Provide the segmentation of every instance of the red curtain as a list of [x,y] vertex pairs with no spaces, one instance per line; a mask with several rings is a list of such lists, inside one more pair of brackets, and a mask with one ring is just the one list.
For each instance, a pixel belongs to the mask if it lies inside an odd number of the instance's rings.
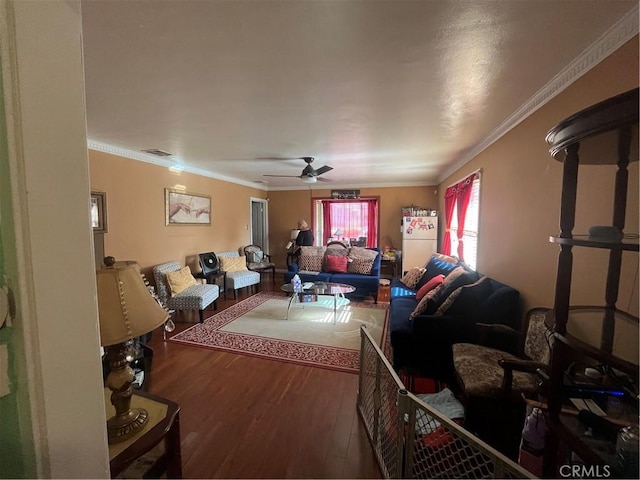
[[329,237],[333,237],[336,240],[360,239],[360,237],[366,237],[366,246],[373,247],[377,245],[378,231],[378,199],[361,199],[356,201],[352,200],[322,200],[323,212],[323,240],[325,245]]
[[377,245],[378,231],[377,233],[378,225],[378,200],[367,200],[368,204],[368,221],[367,232],[369,232],[366,243],[365,247],[374,247]]
[[476,177],[477,173],[474,173],[458,184],[457,206],[458,226],[457,232],[458,242],[458,258],[462,261],[464,261],[464,249],[463,240],[465,220],[470,201],[473,181]]
[[[475,172],[467,177],[463,180],[447,188],[445,192],[445,231],[442,244],[442,253],[449,255],[456,254],[462,262],[464,259],[464,248],[463,243],[464,227],[466,216],[470,201],[473,182],[479,172]],[[451,252],[451,235],[450,230],[453,218],[453,212],[457,206],[457,230],[458,248],[457,252]]]
[[442,253],[446,255],[451,255],[451,236],[450,229],[453,218],[454,208],[456,204],[456,199],[457,185],[448,187],[445,192],[445,231],[443,236],[442,249]]
[[328,242],[328,238],[332,236],[333,232],[331,228],[332,221],[331,210],[327,201],[323,201],[323,211],[322,209],[323,215],[323,241],[320,245],[326,245]]

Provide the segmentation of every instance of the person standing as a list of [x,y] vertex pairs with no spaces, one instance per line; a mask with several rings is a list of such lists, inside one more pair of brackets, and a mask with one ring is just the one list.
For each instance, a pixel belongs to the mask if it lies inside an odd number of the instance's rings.
[[296,255],[300,255],[300,246],[313,246],[314,238],[313,234],[307,223],[304,219],[299,220],[297,225],[299,232],[295,242],[295,248],[294,252]]

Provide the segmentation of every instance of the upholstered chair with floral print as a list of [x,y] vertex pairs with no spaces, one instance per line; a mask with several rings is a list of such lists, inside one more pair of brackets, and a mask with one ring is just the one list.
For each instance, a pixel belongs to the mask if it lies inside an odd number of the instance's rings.
[[[452,346],[455,372],[458,390],[466,408],[465,427],[477,433],[480,437],[503,452],[515,455],[524,418],[525,406],[523,398],[537,400],[539,394],[543,392],[553,340],[553,310],[546,308],[534,308],[528,312],[525,320],[524,333],[518,332],[504,325],[496,324],[478,324],[478,328],[483,330],[479,340],[485,344],[457,343]],[[508,339],[517,341],[510,344],[517,345],[512,353],[488,345],[492,342],[495,346],[498,338],[505,347],[509,344]]]

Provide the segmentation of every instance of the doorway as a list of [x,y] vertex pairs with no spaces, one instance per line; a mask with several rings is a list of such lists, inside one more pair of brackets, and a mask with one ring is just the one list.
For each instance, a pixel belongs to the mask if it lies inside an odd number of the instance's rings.
[[252,198],[250,199],[251,205],[251,230],[250,235],[251,243],[255,245],[261,246],[264,252],[269,252],[268,237],[268,201],[264,199]]

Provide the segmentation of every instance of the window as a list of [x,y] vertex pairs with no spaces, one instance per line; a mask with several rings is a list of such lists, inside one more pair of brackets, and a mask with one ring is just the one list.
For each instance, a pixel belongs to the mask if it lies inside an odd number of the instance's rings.
[[445,215],[446,229],[442,247],[443,253],[456,256],[470,267],[475,270],[477,265],[477,250],[479,219],[480,173],[476,172],[460,182],[447,188],[445,195]]
[[328,199],[315,201],[315,214],[316,243],[325,245],[332,240],[348,241],[353,245],[372,247],[377,246],[378,238],[378,198],[371,199],[345,200]]

